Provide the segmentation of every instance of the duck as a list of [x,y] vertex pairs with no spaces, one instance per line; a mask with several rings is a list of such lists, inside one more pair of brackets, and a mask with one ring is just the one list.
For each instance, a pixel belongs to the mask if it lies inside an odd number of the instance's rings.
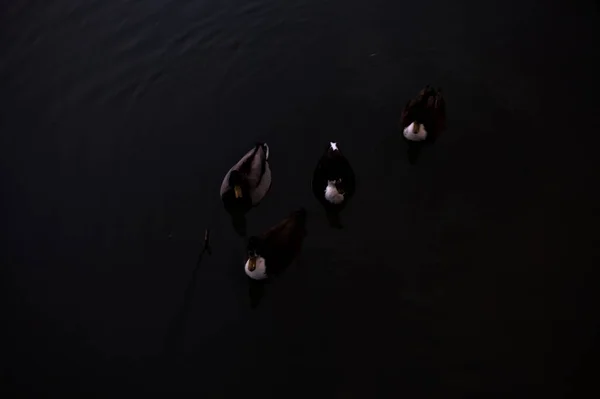
[[421,149],[424,145],[434,143],[441,133],[446,127],[446,105],[441,88],[433,88],[428,84],[415,98],[407,102],[402,113],[400,125],[404,138],[408,144],[409,163],[415,164]]
[[249,281],[251,306],[255,309],[264,293],[265,285],[283,273],[290,265],[300,252],[304,239],[307,235],[306,226],[307,214],[305,208],[300,208],[292,212],[287,217],[260,235],[248,238],[246,258],[244,269]]
[[312,181],[312,190],[315,197],[325,209],[330,225],[335,228],[342,228],[342,226],[339,215],[354,195],[356,188],[356,181],[355,174],[348,160],[342,153],[337,142],[332,141],[328,145],[318,163],[314,171]]
[[245,217],[246,213],[261,202],[270,190],[272,182],[270,165],[269,164],[269,146],[265,143],[256,143],[254,147],[245,154],[227,173],[222,182],[220,190],[220,196],[226,210],[231,216],[234,229],[240,236],[246,236],[246,221]]

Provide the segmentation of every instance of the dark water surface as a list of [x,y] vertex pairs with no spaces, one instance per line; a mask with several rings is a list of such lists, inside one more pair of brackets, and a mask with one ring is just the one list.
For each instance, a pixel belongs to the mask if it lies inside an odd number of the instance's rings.
[[[590,78],[598,67],[598,8],[594,2],[497,1],[231,0],[66,0],[60,1],[10,0],[0,5],[0,156],[4,329],[3,372],[7,387],[29,393],[78,391],[103,396],[133,392],[290,397],[314,393],[335,397],[434,397],[539,391],[566,393],[579,360],[591,343],[591,282],[586,276],[588,240],[579,235],[591,221],[585,207],[597,199],[588,134],[599,129]],[[268,198],[249,215],[250,232],[260,232],[300,205],[309,211],[309,234],[297,266],[268,293],[258,311],[250,312],[243,270],[243,243],[234,233],[217,196],[220,182],[229,167],[257,140],[270,144],[274,184]],[[402,105],[426,83],[443,86],[448,103],[449,128],[444,137],[411,168],[396,127]],[[310,190],[310,177],[325,142],[335,139],[354,166],[360,186],[344,217],[346,230],[332,231]],[[203,260],[183,328],[177,320],[206,227],[212,228],[213,255]]]

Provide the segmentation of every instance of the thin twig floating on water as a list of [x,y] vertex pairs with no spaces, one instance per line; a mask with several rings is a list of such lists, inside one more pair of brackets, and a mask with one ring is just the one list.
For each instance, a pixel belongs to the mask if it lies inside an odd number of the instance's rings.
[[210,246],[210,229],[207,228],[205,231],[203,248],[199,255],[199,256],[198,260],[196,264],[196,268],[198,268],[202,259],[204,253],[207,252],[210,256],[212,253],[212,249]]
[[194,293],[197,274],[204,253],[212,254],[212,249],[210,246],[210,229],[207,228],[205,231],[203,248],[200,253],[195,267],[192,273],[192,277],[188,283],[187,287],[184,293],[184,300],[183,305],[170,327],[169,331],[166,338],[166,347],[168,351],[174,351],[178,344],[181,349],[185,333],[185,327],[188,315],[191,309],[192,300]]
[[205,231],[204,246],[204,248],[209,255],[211,255],[212,251],[212,250],[210,247],[210,242],[209,244],[210,236],[210,229],[207,228]]

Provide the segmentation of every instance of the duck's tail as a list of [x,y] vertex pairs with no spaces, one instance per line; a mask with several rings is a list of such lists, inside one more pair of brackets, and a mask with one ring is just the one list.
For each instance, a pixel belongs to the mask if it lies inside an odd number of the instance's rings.
[[232,214],[231,217],[232,225],[237,234],[241,236],[241,237],[245,237],[246,235],[247,230],[246,225],[246,219],[244,214]]
[[257,146],[262,147],[265,153],[265,157],[267,161],[269,158],[269,145],[268,147],[267,143],[261,142],[257,142]]
[[296,220],[297,222],[301,224],[306,224],[307,214],[306,210],[303,206],[292,213],[292,215]]

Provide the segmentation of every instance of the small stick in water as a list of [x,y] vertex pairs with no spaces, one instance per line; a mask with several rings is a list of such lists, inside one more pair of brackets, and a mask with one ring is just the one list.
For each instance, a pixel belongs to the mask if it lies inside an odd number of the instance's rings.
[[212,249],[211,249],[209,240],[210,238],[210,230],[206,228],[205,233],[204,240],[204,244],[202,249],[198,257],[197,263],[196,264],[196,268],[194,272],[194,274],[199,267],[203,256],[206,251],[210,256],[212,253]]
[[210,240],[210,229],[207,228],[205,231],[204,240],[204,251],[208,252],[209,255],[211,255],[212,251],[209,240]]

